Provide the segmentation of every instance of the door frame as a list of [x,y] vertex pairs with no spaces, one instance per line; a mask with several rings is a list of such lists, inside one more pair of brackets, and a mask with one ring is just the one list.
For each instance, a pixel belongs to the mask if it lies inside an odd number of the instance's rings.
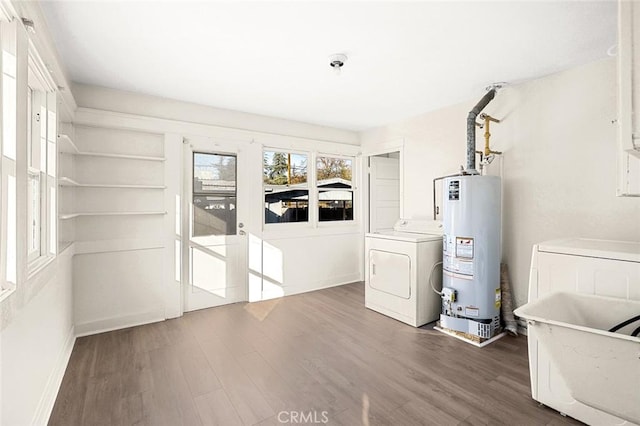
[[363,171],[362,178],[364,189],[362,192],[363,206],[366,206],[366,212],[363,216],[364,227],[365,233],[370,231],[370,211],[371,207],[370,202],[370,157],[399,152],[399,213],[401,218],[404,217],[404,163],[405,159],[404,146],[404,137],[396,140],[389,142],[377,144],[367,149],[363,149],[363,155],[366,159],[366,166],[362,168]]
[[[250,166],[248,157],[243,149],[244,143],[236,140],[226,140],[222,141],[212,137],[196,136],[184,136],[183,141],[181,160],[181,201],[180,209],[182,213],[180,221],[181,239],[180,246],[181,250],[180,259],[181,268],[180,279],[181,309],[182,313],[202,309],[209,307],[221,306],[224,304],[189,308],[189,291],[191,287],[191,261],[190,263],[193,181],[193,153],[197,152],[236,156],[236,208],[239,213],[236,217],[236,233],[242,254],[239,267],[241,271],[237,275],[243,279],[238,286],[241,290],[241,296],[229,303],[235,303],[248,300],[248,232],[241,224],[249,222],[244,217],[250,217],[251,199],[250,183],[245,174],[241,177],[244,168]],[[242,201],[239,196],[241,189],[245,193]],[[241,159],[248,164],[241,164]]]

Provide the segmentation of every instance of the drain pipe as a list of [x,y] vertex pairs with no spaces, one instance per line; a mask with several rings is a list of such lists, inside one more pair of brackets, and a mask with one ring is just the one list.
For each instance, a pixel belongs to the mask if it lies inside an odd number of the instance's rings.
[[494,87],[489,90],[485,95],[474,107],[468,114],[467,123],[467,166],[465,172],[467,174],[479,174],[475,167],[476,155],[475,156],[476,146],[476,118],[481,112],[493,99],[496,93],[496,88]]

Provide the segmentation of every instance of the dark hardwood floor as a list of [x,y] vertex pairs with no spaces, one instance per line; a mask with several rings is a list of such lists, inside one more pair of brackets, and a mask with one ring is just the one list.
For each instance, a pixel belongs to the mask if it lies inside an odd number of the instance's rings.
[[530,398],[526,338],[506,337],[481,349],[427,328],[416,329],[365,308],[363,283],[347,285],[266,302],[237,304],[190,313],[181,318],[77,339],[50,421],[49,425],[240,425],[307,424],[356,425],[555,425],[580,423],[539,405]]

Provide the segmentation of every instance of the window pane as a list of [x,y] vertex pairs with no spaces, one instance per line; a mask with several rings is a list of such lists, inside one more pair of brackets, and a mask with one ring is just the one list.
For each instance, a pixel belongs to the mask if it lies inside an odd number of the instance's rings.
[[194,213],[193,224],[193,236],[226,235],[236,235],[236,196],[219,196],[197,195],[193,195],[193,209]]
[[338,187],[350,188],[352,179],[352,160],[348,159],[327,157],[318,157],[316,164],[318,186],[321,187],[329,185],[333,188]]
[[353,220],[353,192],[349,190],[343,190],[338,189],[334,190],[320,190],[318,203],[319,209],[319,221],[338,221]]
[[330,157],[318,157],[316,163],[317,182],[318,192],[318,215],[319,221],[338,221],[353,220],[353,207],[352,174],[353,160],[349,159]]
[[47,145],[47,171],[49,176],[54,177],[56,176],[56,144],[49,142]]
[[[49,252],[54,255],[57,251],[57,229],[56,216],[57,208],[56,195],[56,191],[55,186],[51,187],[50,185],[49,194],[50,205],[49,214]],[[51,185],[51,182],[48,184]]]
[[14,160],[16,159],[16,110],[17,106],[16,93],[16,80],[4,73],[3,78],[2,96],[3,108],[3,155]]
[[194,153],[193,188],[193,192],[202,194],[213,193],[219,194],[223,193],[230,196],[236,194],[236,157],[232,155],[213,154],[205,153]]
[[9,175],[7,177],[7,230],[6,279],[9,283],[17,284],[17,209],[16,186],[16,177]]
[[[3,50],[3,55],[2,59],[3,67],[3,73],[11,77],[16,77],[17,62],[16,57],[14,54],[6,50]],[[3,39],[6,35],[3,30]]]
[[47,168],[47,160],[46,156],[47,152],[47,141],[46,137],[47,127],[47,110],[43,105],[40,109],[40,144],[38,152],[40,161],[39,168],[40,171],[46,172]]
[[307,162],[307,154],[271,151],[264,151],[263,156],[263,175],[265,203],[265,223],[308,222],[309,193],[308,189]]
[[236,157],[232,155],[203,153],[194,153],[193,166],[193,236],[226,235],[235,235],[237,217],[236,208],[237,204],[236,195]]
[[263,155],[263,180],[266,185],[282,185],[307,184],[307,154],[289,153],[283,152],[265,151]]
[[28,221],[28,229],[29,233],[28,237],[28,250],[30,255],[35,254],[40,255],[40,204],[41,200],[40,191],[40,177],[39,173],[28,172],[28,188],[29,194],[27,215]]
[[309,191],[299,189],[270,187],[265,189],[265,223],[308,222],[308,214]]

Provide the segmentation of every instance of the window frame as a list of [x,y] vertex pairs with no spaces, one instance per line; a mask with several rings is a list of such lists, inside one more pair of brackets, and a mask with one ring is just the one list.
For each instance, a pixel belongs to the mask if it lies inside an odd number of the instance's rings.
[[[312,190],[313,186],[312,180],[314,175],[309,173],[309,164],[315,162],[312,151],[272,147],[263,145],[261,153],[261,169],[262,167],[261,178],[262,187],[261,196],[261,217],[262,225],[264,230],[273,229],[282,229],[283,227],[300,228],[308,228],[312,226],[313,220]],[[266,223],[265,189],[270,186],[278,186],[264,183],[264,156],[266,152],[303,155],[307,158],[306,174],[307,178],[304,187],[300,186],[300,188],[307,191],[308,200],[307,205],[308,212],[306,221]],[[304,184],[295,184],[302,185]]]
[[[357,183],[359,178],[358,155],[354,154],[345,154],[335,153],[327,150],[297,149],[277,147],[270,145],[263,145],[261,151],[261,165],[262,169],[261,176],[262,189],[261,194],[261,221],[263,231],[268,232],[279,231],[280,236],[293,230],[292,235],[297,235],[296,231],[330,228],[352,228],[360,226],[360,220],[358,216],[359,188]],[[303,222],[266,223],[265,210],[265,187],[269,185],[264,184],[264,167],[263,160],[265,152],[277,152],[307,155],[307,188],[309,196],[309,205],[308,221]],[[319,221],[319,189],[317,185],[317,161],[318,157],[325,157],[351,160],[351,191],[353,195],[353,219],[336,221]]]
[[[357,197],[356,174],[357,170],[356,163],[356,157],[347,155],[337,154],[333,154],[322,152],[316,152],[314,158],[314,181],[316,206],[315,206],[317,225],[318,227],[335,226],[346,226],[353,225],[357,223],[356,207],[357,203]],[[333,220],[321,221],[319,217],[320,202],[319,195],[321,190],[318,185],[317,166],[318,158],[323,158],[321,157],[336,159],[351,160],[351,189],[340,189],[338,190],[351,192],[352,196],[352,219],[338,220]]]
[[[0,92],[2,99],[0,103],[1,130],[0,145],[0,248],[0,300],[4,299],[16,290],[18,279],[18,265],[20,254],[18,250],[18,179],[18,154],[19,150],[18,131],[18,75],[17,46],[17,24],[3,19],[0,22]],[[12,79],[12,86],[13,102],[9,105],[5,91],[8,79]],[[7,148],[9,139],[11,139],[11,148]],[[11,130],[7,125],[8,121],[12,123]]]
[[[27,241],[26,248],[28,278],[32,277],[54,259],[57,254],[57,169],[57,158],[49,158],[57,156],[57,97],[56,86],[41,59],[34,49],[33,45],[29,44],[27,70],[27,109],[25,113],[27,120],[27,134],[25,140],[27,155],[27,192],[24,199],[26,203],[27,212],[32,201],[29,180],[29,174],[39,173],[39,240],[38,249],[31,249],[31,242]],[[26,235],[30,238],[31,234],[31,224],[27,223]]]
[[[213,152],[198,150],[192,150],[191,167],[191,196],[191,216],[190,221],[191,223],[190,238],[207,237],[226,237],[236,235],[238,230],[238,153]],[[196,178],[195,174],[196,164],[195,159],[197,154],[204,155],[211,155],[223,157],[233,157],[235,160],[234,169],[235,181],[234,194],[231,198],[235,199],[235,219],[234,228],[235,228],[234,233],[202,235],[195,236],[195,214],[194,198],[197,196],[214,196],[229,198],[230,196],[220,191],[205,192],[205,191],[196,192]]]

